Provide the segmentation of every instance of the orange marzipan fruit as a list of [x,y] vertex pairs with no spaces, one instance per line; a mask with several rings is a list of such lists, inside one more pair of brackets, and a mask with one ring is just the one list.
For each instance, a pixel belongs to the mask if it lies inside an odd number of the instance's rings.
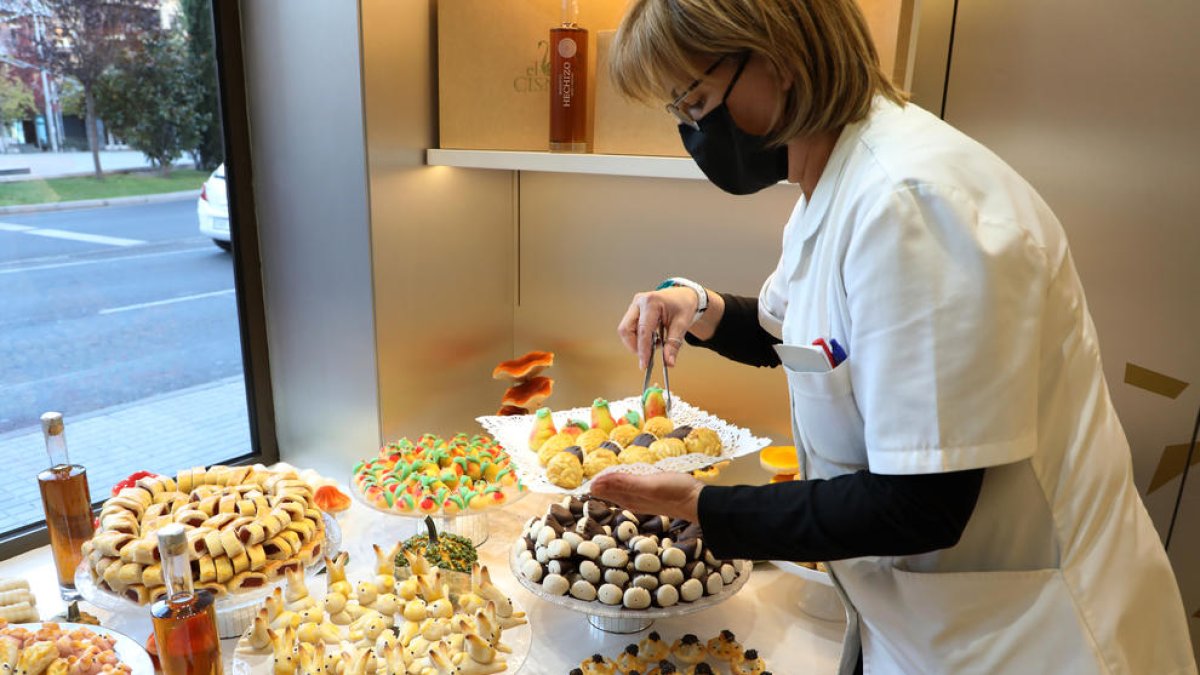
[[796,474],[799,470],[799,462],[795,446],[769,446],[760,452],[760,464],[764,470],[776,474]]

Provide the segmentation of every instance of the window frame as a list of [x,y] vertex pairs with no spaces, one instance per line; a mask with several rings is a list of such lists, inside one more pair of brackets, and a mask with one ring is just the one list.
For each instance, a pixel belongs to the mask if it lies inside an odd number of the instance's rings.
[[[276,463],[279,458],[269,360],[266,320],[253,182],[253,176],[242,46],[240,0],[212,0],[214,46],[217,71],[218,106],[221,115],[234,276],[234,282],[247,401],[251,454],[224,460],[225,464]],[[0,562],[50,543],[45,522],[41,521],[0,534]],[[98,510],[105,499],[101,499],[92,505]]]

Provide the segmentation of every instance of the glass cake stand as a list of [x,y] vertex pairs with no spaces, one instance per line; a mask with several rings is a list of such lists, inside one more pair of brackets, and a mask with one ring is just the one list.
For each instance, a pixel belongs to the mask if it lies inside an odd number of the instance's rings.
[[628,634],[640,632],[649,628],[655,620],[683,616],[703,611],[720,604],[732,597],[748,582],[753,564],[748,560],[733,561],[739,576],[718,594],[703,597],[693,602],[681,602],[669,608],[654,607],[642,610],[633,610],[618,606],[605,605],[597,601],[581,601],[569,595],[557,596],[546,592],[540,584],[533,582],[520,573],[518,556],[510,554],[509,562],[512,574],[525,589],[544,601],[584,614],[590,625],[604,632],[619,634]]
[[[252,622],[264,600],[272,594],[275,589],[286,585],[286,579],[282,577],[270,581],[264,586],[248,591],[228,594],[215,600],[215,604],[219,636],[223,639],[240,636]],[[124,596],[97,586],[92,579],[88,563],[85,559],[76,570],[75,584],[83,599],[98,608],[115,614],[148,613],[148,606],[139,604]],[[341,551],[341,529],[330,514],[322,512],[325,529],[325,557],[334,558]],[[306,571],[306,580],[310,581],[325,570],[324,557],[308,567]]]
[[417,531],[421,532],[424,528],[419,524],[427,517],[432,518],[439,532],[450,533],[466,538],[477,548],[481,546],[488,540],[490,533],[488,514],[492,510],[501,509],[518,502],[530,493],[528,489],[517,492],[509,493],[509,498],[504,504],[479,510],[465,510],[453,515],[440,512],[426,514],[420,511],[406,512],[393,509],[381,508],[369,501],[356,486],[351,475],[350,492],[358,502],[371,510],[391,516],[412,520]]
[[[507,667],[504,673],[516,673],[520,671],[530,653],[533,637],[530,622],[504,631],[501,637],[501,643],[511,648],[511,653],[503,653],[498,656],[506,661]],[[232,675],[253,675],[272,672],[273,662],[273,654],[235,651],[231,665]],[[327,645],[327,657],[339,654],[342,650],[342,645]],[[514,611],[524,613],[524,609],[517,600],[512,599]],[[241,634],[243,635],[248,632],[249,628]],[[526,619],[529,614],[525,611]]]

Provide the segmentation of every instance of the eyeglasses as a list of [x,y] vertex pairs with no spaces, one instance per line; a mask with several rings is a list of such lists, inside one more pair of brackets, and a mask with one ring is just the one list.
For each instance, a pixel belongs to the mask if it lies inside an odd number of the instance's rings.
[[670,103],[666,104],[666,110],[676,118],[679,123],[689,126],[694,129],[699,129],[698,123],[682,105],[685,100],[701,83],[705,77],[710,76],[729,55],[724,55],[719,58],[703,72],[703,74],[688,85],[683,92]]

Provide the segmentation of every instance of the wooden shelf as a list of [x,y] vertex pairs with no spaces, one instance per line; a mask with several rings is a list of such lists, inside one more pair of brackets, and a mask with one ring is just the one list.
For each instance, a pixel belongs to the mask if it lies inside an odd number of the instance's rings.
[[427,165],[523,171],[574,173],[678,179],[705,179],[704,175],[691,158],[673,157],[539,152],[527,151],[509,151],[428,149],[426,159]]

